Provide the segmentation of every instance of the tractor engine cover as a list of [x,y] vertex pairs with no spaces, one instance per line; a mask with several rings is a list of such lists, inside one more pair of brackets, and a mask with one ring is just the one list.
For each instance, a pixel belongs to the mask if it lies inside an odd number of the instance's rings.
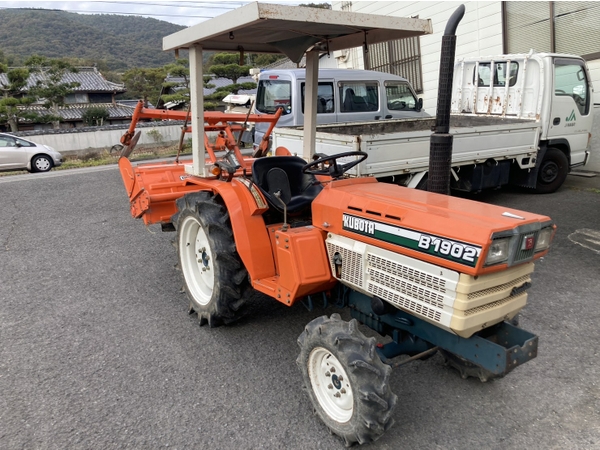
[[[534,266],[533,261],[547,253],[547,247],[537,251],[537,236],[543,227],[554,227],[548,217],[462,199],[381,183],[372,178],[356,178],[330,182],[313,203],[313,225],[327,232],[326,245],[332,274],[341,282],[370,297],[376,297],[448,331],[466,337],[504,320],[511,319],[525,306]],[[496,236],[511,236],[509,246],[511,259],[494,264],[486,262],[489,250]]]

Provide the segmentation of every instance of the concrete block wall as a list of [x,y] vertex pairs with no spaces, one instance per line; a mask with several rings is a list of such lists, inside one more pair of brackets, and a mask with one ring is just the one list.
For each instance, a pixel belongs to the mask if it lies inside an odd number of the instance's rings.
[[[37,143],[48,145],[66,156],[76,154],[81,155],[109,149],[114,145],[120,143],[120,138],[127,131],[128,125],[110,125],[112,126],[82,128],[78,129],[33,131],[14,133],[19,136]],[[179,142],[183,122],[158,122],[140,123],[137,128],[141,133],[138,146],[172,145]],[[158,141],[155,137],[161,137]]]

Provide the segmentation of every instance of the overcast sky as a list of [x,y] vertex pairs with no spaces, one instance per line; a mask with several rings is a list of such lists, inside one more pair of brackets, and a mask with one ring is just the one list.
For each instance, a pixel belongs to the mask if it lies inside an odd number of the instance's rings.
[[[98,0],[86,1],[8,1],[0,0],[0,15],[3,8],[28,8],[57,9],[77,13],[134,15],[153,18],[186,26],[191,26],[239,7],[250,2],[246,1],[233,1],[227,0],[213,1],[155,0],[102,1]],[[291,3],[285,0],[273,1],[273,3]]]

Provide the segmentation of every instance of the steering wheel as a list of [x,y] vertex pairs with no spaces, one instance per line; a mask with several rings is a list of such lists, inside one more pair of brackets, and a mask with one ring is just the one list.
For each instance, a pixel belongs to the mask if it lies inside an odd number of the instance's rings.
[[[328,156],[326,155],[303,166],[302,171],[304,173],[316,175],[329,175],[335,179],[339,178],[344,175],[345,172],[367,159],[368,155],[367,153],[360,151],[351,151]],[[358,158],[350,162],[343,164],[338,164],[337,160],[346,157],[350,157],[353,156],[358,157]],[[331,163],[326,167],[325,163]],[[322,168],[316,168],[320,166]]]

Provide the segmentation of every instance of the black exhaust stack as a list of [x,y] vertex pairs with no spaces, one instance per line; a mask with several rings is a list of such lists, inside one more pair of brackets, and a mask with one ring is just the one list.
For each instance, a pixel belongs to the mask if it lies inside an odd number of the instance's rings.
[[430,157],[428,179],[428,191],[450,195],[450,184],[453,136],[449,134],[454,64],[456,44],[456,29],[465,14],[465,5],[460,5],[448,20],[442,40],[439,77],[437,111],[435,130],[430,139]]

